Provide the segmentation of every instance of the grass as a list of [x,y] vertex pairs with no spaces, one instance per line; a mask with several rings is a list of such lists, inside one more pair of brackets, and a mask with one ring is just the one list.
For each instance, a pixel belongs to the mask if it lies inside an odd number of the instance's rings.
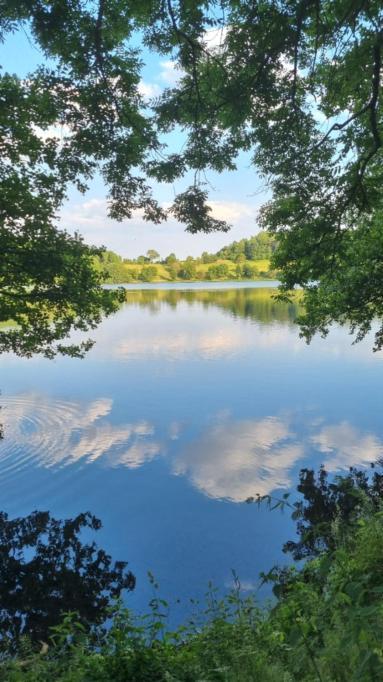
[[[227,265],[229,269],[229,275],[218,279],[221,281],[238,280],[237,269],[237,264],[229,260],[222,259],[218,259],[212,263],[201,263],[196,265],[196,276],[191,280],[179,277],[173,279],[170,275],[166,265],[159,263],[153,264],[157,271],[157,275],[150,279],[150,281],[157,282],[182,281],[201,281],[205,280],[209,267],[223,264]],[[148,267],[149,264],[127,263],[124,262],[119,264],[117,274],[112,276],[109,281],[116,283],[124,283],[124,277],[126,282],[141,282],[139,275],[143,268]],[[270,269],[270,262],[267,258],[253,261],[245,261],[242,266],[248,265],[252,267],[256,267],[259,273],[268,273]],[[263,280],[266,276],[260,275],[252,279]],[[185,261],[179,261],[178,266],[181,267],[185,264]],[[243,278],[244,282],[247,279]]]

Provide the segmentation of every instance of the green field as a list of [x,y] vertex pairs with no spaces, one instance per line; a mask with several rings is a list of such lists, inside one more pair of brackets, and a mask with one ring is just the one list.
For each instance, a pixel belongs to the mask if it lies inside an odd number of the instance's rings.
[[[275,273],[270,271],[270,260],[266,259],[252,260],[253,261],[246,260],[241,263],[241,269],[248,267],[257,271],[255,275],[247,277],[238,273],[238,266],[230,260],[222,259],[218,259],[211,263],[195,263],[195,274],[192,276],[186,276],[172,275],[169,266],[162,263],[144,264],[133,262],[122,262],[112,266],[106,267],[107,271],[105,281],[109,283],[133,283],[142,281],[159,282],[182,281],[205,281],[256,280],[271,279],[275,278]],[[228,271],[223,275],[211,276],[209,273],[213,267],[225,265]],[[178,261],[177,266],[180,271],[187,263],[187,261]],[[146,277],[141,274],[144,272],[148,273]]]

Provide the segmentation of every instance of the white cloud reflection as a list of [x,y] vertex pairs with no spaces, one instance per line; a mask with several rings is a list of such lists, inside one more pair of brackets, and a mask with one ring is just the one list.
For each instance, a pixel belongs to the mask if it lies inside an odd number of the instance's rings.
[[74,402],[49,400],[38,394],[22,394],[13,398],[8,398],[2,416],[4,423],[6,435],[0,449],[0,470],[3,474],[10,469],[25,467],[31,460],[46,468],[69,465],[79,461],[90,463],[100,459],[108,468],[122,465],[132,468],[136,468],[161,453],[161,446],[153,439],[154,427],[146,421],[116,425],[104,420],[111,414],[113,402],[109,397],[93,401],[87,405]]
[[205,359],[211,359],[225,356],[242,349],[250,344],[250,339],[246,339],[240,330],[231,330],[222,328],[210,333],[191,331],[190,333],[178,332],[172,335],[168,333],[158,333],[148,337],[145,333],[140,336],[138,331],[134,336],[119,342],[115,350],[115,354],[118,358],[127,360],[137,357],[163,355],[169,356],[174,360],[190,354]]
[[351,466],[364,466],[376,461],[383,456],[383,444],[374,434],[363,433],[346,421],[337,424],[325,426],[312,436],[311,440],[320,453],[323,453],[326,457],[321,459],[326,469],[330,471],[335,471],[347,468]]
[[288,470],[303,456],[304,447],[295,440],[286,420],[275,417],[269,417],[259,420],[228,421],[216,424],[202,434],[200,438],[192,443],[173,461],[173,472],[178,475],[186,475],[198,489],[210,497],[228,499],[239,503],[257,493],[266,495],[274,489],[288,487],[291,483]]
[[134,469],[169,451],[168,462],[171,474],[186,477],[197,490],[211,498],[242,502],[250,496],[271,494],[273,490],[294,487],[297,467],[308,466],[316,468],[323,463],[329,472],[347,470],[349,466],[367,466],[383,456],[383,443],[375,434],[361,431],[346,421],[328,425],[310,415],[303,428],[292,430],[292,416],[273,416],[251,419],[235,420],[228,410],[221,410],[201,435],[187,444],[189,421],[173,419],[164,430],[167,435],[164,443],[157,438],[153,424],[145,419],[121,424],[111,423],[113,401],[106,397],[86,403],[52,400],[37,394],[19,394],[6,400],[2,415],[7,437],[0,443],[0,474],[3,478],[34,466],[56,469],[77,463],[91,465],[98,460],[106,469],[119,466]]

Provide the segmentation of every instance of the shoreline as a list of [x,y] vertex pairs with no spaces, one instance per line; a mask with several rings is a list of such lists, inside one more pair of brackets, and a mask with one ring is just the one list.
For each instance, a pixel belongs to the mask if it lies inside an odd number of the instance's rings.
[[237,288],[277,288],[280,283],[278,280],[268,280],[260,279],[258,280],[189,280],[165,281],[165,280],[149,282],[110,283],[106,283],[102,286],[109,289],[117,289],[121,287],[129,291],[148,289],[210,289]]

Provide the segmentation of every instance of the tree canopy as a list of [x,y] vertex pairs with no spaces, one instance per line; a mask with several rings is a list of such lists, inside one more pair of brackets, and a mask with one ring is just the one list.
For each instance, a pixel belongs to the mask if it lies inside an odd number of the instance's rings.
[[[6,256],[0,271],[2,321],[10,316],[23,327],[31,314],[31,329],[51,330],[54,340],[76,326],[87,329],[113,307],[112,295],[101,291],[91,269],[91,251],[67,234],[57,235],[56,215],[71,183],[83,192],[89,179],[98,171],[109,189],[109,212],[118,221],[141,209],[145,218],[158,223],[171,213],[192,232],[229,229],[225,222],[212,217],[204,171],[234,170],[240,151],[249,152],[255,167],[272,191],[272,199],[261,209],[260,224],[277,236],[274,265],[282,274],[282,295],[298,285],[305,289],[306,312],[300,321],[307,340],[317,331],[326,334],[331,321],[350,322],[358,340],[368,332],[374,317],[383,318],[382,207],[382,111],[381,92],[383,13],[381,0],[263,0],[254,3],[241,0],[167,0],[161,4],[150,0],[74,0],[18,2],[4,0],[0,12],[0,37],[26,25],[47,61],[24,79],[8,73],[1,73],[1,150],[0,174],[1,206],[0,245]],[[137,35],[147,49],[155,50],[178,63],[180,81],[149,103],[141,97],[139,86],[142,66]],[[171,182],[186,175],[188,169],[194,172],[194,182],[179,193],[165,211],[152,194],[152,181]],[[19,329],[2,336],[4,348],[44,350],[43,340],[21,339]],[[181,129],[187,139],[179,152],[166,146],[161,134]],[[21,253],[29,249],[42,272],[39,281],[24,266]],[[22,291],[15,280],[7,284],[7,272],[20,266]],[[49,245],[59,239],[60,257],[51,264]],[[72,283],[67,275],[75,261],[79,277]],[[383,345],[383,326],[377,331],[375,349]],[[219,35],[219,46],[211,47],[209,37]],[[81,283],[84,296],[82,309],[77,294]]]
[[[305,289],[306,313],[301,319],[303,333],[308,340],[317,331],[326,334],[331,321],[350,322],[358,340],[368,332],[374,317],[382,318],[383,269],[381,256],[382,234],[382,114],[381,87],[383,28],[383,9],[380,1],[342,0],[268,0],[254,3],[231,0],[210,3],[207,11],[204,3],[194,3],[194,13],[182,4],[168,2],[168,25],[178,44],[177,59],[185,74],[178,86],[166,92],[155,108],[162,126],[180,125],[188,129],[188,144],[177,162],[200,171],[211,168],[219,171],[232,168],[241,149],[250,152],[255,166],[272,191],[272,199],[262,208],[260,219],[263,227],[276,234],[278,247],[274,255],[274,264],[282,273],[282,289],[287,292],[297,285]],[[206,30],[213,27],[222,31],[221,47],[209,51]],[[165,30],[151,38],[155,44],[166,45]],[[375,349],[383,344],[383,331],[381,326],[376,335]]]

